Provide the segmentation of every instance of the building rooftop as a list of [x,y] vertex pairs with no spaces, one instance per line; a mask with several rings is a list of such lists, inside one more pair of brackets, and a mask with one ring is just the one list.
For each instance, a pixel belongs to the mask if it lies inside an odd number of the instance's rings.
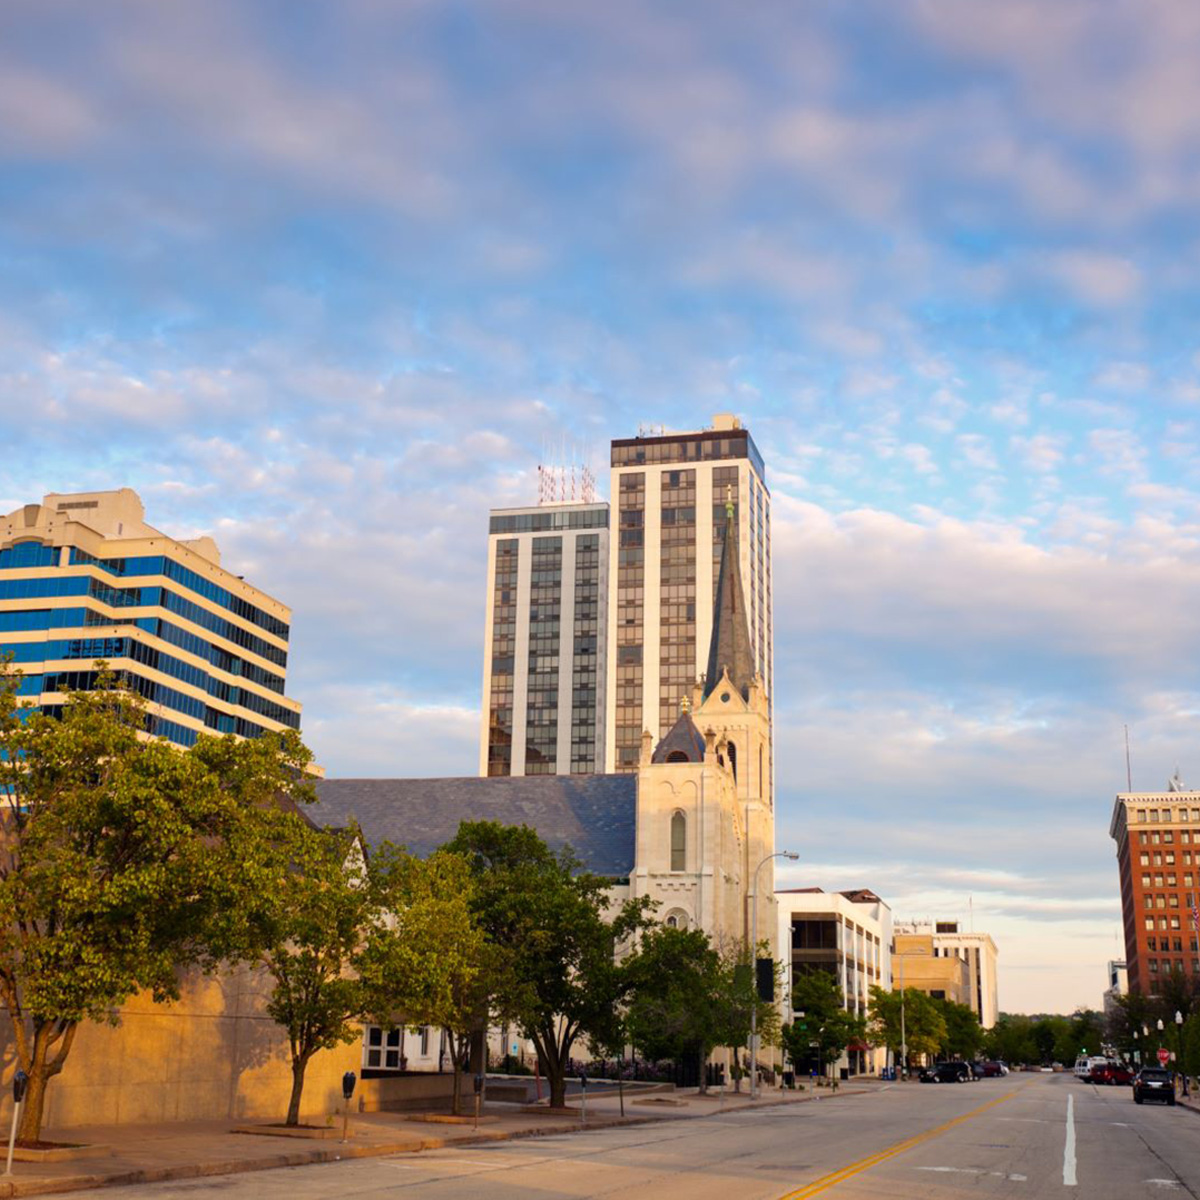
[[611,878],[628,878],[634,867],[637,775],[606,775],[475,777],[392,779],[328,779],[315,783],[317,801],[304,811],[311,820],[327,827],[342,827],[357,821],[370,846],[388,840],[424,857],[455,836],[462,821],[492,820],[508,826],[529,825],[554,851],[569,846],[587,870]]

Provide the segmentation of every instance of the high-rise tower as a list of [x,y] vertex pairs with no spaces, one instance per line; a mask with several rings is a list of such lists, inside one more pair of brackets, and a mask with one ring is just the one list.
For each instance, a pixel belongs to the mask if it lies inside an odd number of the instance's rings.
[[[613,441],[611,459],[611,493],[616,531],[609,550],[613,592],[608,619],[608,681],[605,770],[622,771],[637,769],[643,731],[648,730],[656,742],[670,729],[698,677],[707,671],[728,504],[732,506],[748,650],[768,701],[773,689],[770,504],[762,457],[748,431],[732,415],[720,414],[709,430],[651,435]],[[766,780],[763,795],[772,795],[772,781]]]
[[552,502],[532,507],[494,510],[490,514],[480,775],[590,774],[603,770],[609,545],[609,506],[605,503]]
[[104,660],[147,700],[148,732],[183,746],[193,745],[200,733],[231,733],[245,737],[300,727],[300,704],[284,695],[291,610],[220,566],[219,550],[210,537],[179,542],[145,523],[141,499],[128,488],[116,491],[49,495],[0,518],[0,661],[8,655],[23,672],[22,693],[49,712],[64,703],[63,689],[87,690],[95,682],[94,661]]

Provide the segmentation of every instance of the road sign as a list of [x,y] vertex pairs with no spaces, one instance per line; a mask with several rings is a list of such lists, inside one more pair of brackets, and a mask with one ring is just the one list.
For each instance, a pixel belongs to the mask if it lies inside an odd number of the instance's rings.
[[1157,1053],[1158,1060],[1164,1067],[1170,1060],[1170,1052],[1165,1048],[1160,1048]]

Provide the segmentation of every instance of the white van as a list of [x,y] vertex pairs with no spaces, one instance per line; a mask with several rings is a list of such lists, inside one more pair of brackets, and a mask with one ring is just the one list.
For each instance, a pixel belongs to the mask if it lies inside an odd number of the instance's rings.
[[1106,1064],[1109,1060],[1104,1056],[1080,1056],[1076,1061],[1074,1065],[1074,1075],[1079,1078],[1087,1078],[1094,1067]]

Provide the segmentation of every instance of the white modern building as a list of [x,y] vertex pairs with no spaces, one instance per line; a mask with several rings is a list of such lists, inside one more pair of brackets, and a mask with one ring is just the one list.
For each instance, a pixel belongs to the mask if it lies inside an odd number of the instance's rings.
[[[836,979],[844,997],[846,1010],[867,1017],[871,987],[876,985],[892,990],[892,915],[889,906],[869,888],[830,893],[816,887],[777,890],[778,946],[786,968],[784,1019],[791,1022],[796,1016],[791,999],[794,981],[804,973],[827,971]],[[845,1068],[849,1074],[876,1073],[887,1065],[885,1048],[864,1044],[851,1046],[836,1067]]]
[[489,524],[480,775],[591,774],[602,769],[604,749],[606,639],[608,634],[609,504],[595,503],[547,503],[530,507],[492,510]]
[[1126,962],[1121,960],[1110,960],[1107,965],[1108,984],[1103,996],[1103,1011],[1107,1014],[1114,1011],[1120,998],[1128,994],[1128,974]]

